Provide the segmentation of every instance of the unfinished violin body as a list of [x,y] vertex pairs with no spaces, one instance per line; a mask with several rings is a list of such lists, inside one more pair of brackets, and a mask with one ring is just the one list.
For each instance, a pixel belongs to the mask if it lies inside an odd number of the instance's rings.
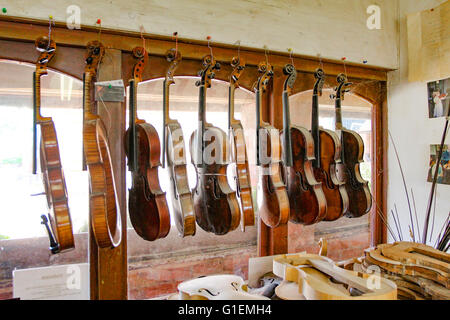
[[41,134],[40,147],[40,165],[49,211],[50,228],[47,229],[50,240],[50,249],[52,253],[58,253],[73,249],[75,247],[66,186],[64,174],[61,162],[57,134],[53,120],[49,117],[43,117],[40,112],[41,103],[40,94],[40,77],[47,74],[47,65],[54,55],[56,50],[56,45],[54,41],[44,37],[40,37],[35,42],[37,50],[41,52],[38,60],[36,64],[36,70],[33,75],[33,80],[34,106],[33,111],[34,115],[33,134],[33,174],[36,174],[36,139],[37,125],[39,125]]
[[286,187],[282,179],[281,147],[279,131],[269,124],[263,121],[262,112],[262,104],[263,94],[266,90],[270,80],[273,76],[272,66],[265,62],[261,62],[258,69],[261,75],[258,79],[255,89],[256,95],[256,105],[257,155],[256,153],[257,164],[260,168],[259,179],[259,184],[261,188],[259,210],[259,216],[267,226],[274,228],[287,223],[289,220],[290,209],[288,196],[286,191]]
[[234,68],[230,77],[229,98],[229,122],[231,153],[231,158],[236,167],[234,173],[234,179],[236,182],[236,195],[239,201],[241,214],[241,230],[245,232],[245,227],[254,225],[255,220],[249,167],[244,133],[244,129],[241,122],[234,117],[234,99],[235,89],[239,87],[238,80],[245,66],[244,62],[238,58],[234,57],[230,65]]
[[295,82],[297,73],[293,65],[288,64],[284,68],[284,73],[288,76],[284,84],[283,101],[283,120],[284,128],[281,136],[283,149],[283,162],[285,169],[285,179],[290,209],[290,221],[294,223],[309,225],[319,222],[324,219],[327,212],[327,203],[323,192],[321,183],[317,181],[314,175],[312,162],[314,159],[314,140],[310,132],[306,129],[295,125],[291,125],[290,121],[289,98],[289,94]]
[[293,282],[298,285],[298,292],[308,300],[397,300],[397,286],[391,281],[375,275],[364,274],[347,270],[337,267],[331,259],[321,256],[313,254],[293,254],[275,257],[273,261],[273,273],[287,281]]
[[91,103],[92,99],[91,88],[97,73],[97,67],[104,55],[105,50],[103,45],[97,41],[92,41],[87,44],[87,54],[83,85],[84,87],[84,100],[83,110],[84,114],[83,135],[84,156],[89,174],[89,181],[90,215],[94,236],[98,246],[102,248],[112,247],[116,247],[121,243],[122,230],[120,209],[117,199],[117,193],[114,178],[107,136],[107,132],[102,121],[99,116],[93,113]]
[[183,132],[180,123],[176,120],[170,118],[169,109],[169,93],[170,85],[174,84],[174,73],[181,60],[181,53],[174,49],[170,49],[166,55],[167,59],[170,63],[164,82],[164,92],[163,97],[164,103],[163,107],[164,111],[164,126],[163,130],[164,134],[163,142],[164,146],[163,156],[163,160],[167,159],[167,163],[171,186],[171,202],[174,213],[176,226],[180,235],[184,237],[195,235],[196,229],[194,209],[191,192],[189,188],[186,164],[186,153]]
[[142,79],[142,73],[148,58],[148,54],[143,47],[138,47],[133,50],[134,57],[138,59],[138,63],[134,66],[133,78],[130,82],[130,125],[125,135],[125,149],[128,159],[128,163],[132,173],[132,186],[129,192],[129,213],[131,222],[137,234],[142,238],[148,241],[152,241],[167,236],[170,230],[170,216],[165,194],[162,190],[159,183],[158,168],[160,165],[160,143],[158,134],[155,128],[150,124],[137,118],[137,85]]
[[348,209],[345,213],[346,216],[351,218],[360,217],[366,214],[370,211],[372,204],[372,197],[368,186],[368,182],[363,179],[360,172],[360,163],[363,162],[364,148],[364,143],[360,135],[354,131],[344,128],[342,124],[342,116],[341,105],[345,94],[350,89],[344,89],[352,84],[348,82],[345,74],[339,74],[337,77],[338,87],[336,87],[336,93],[332,96],[336,99],[335,103],[336,117],[336,130],[340,135],[340,139],[342,147],[341,153],[342,163],[338,168],[338,175],[340,180],[345,181],[345,189],[350,199]]
[[197,178],[197,182],[195,187],[192,191],[192,195],[196,220],[198,225],[207,232],[211,232],[218,235],[223,235],[237,228],[240,222],[240,209],[236,194],[231,188],[228,183],[226,174],[228,162],[227,137],[224,131],[206,122],[206,89],[211,86],[211,81],[214,77],[214,70],[220,69],[220,64],[216,63],[212,56],[206,56],[203,60],[203,65],[204,69],[200,72],[201,76],[201,80],[196,83],[199,87],[199,128],[191,134],[190,143],[191,160],[196,170]]
[[183,282],[178,285],[178,292],[179,290],[181,300],[271,300],[265,296],[252,294],[247,292],[247,286],[241,277],[234,275],[213,275],[211,276],[203,277]]

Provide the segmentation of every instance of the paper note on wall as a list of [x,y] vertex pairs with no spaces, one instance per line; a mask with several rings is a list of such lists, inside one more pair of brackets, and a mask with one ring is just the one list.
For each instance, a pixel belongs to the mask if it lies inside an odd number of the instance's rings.
[[17,270],[13,270],[13,294],[15,298],[19,298],[23,300],[89,300],[89,267],[87,263],[85,264],[75,264]]
[[436,8],[408,15],[407,20],[408,45],[409,81],[427,81],[443,79],[450,77],[450,1],[447,1]]

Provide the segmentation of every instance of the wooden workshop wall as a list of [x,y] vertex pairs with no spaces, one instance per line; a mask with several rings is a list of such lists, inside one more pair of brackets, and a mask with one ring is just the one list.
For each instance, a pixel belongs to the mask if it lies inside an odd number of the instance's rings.
[[[401,13],[400,26],[400,65],[399,70],[388,73],[389,129],[394,139],[401,161],[409,191],[413,188],[419,220],[420,231],[422,230],[431,184],[427,180],[429,164],[430,144],[440,144],[446,118],[429,119],[427,82],[408,82],[408,54],[407,37],[406,14],[434,8],[447,0],[426,0],[420,1],[400,0]],[[397,205],[401,223],[401,230],[404,239],[410,239],[408,227],[410,221],[408,205],[398,164],[391,141],[389,141],[389,168],[388,205],[389,211]],[[450,185],[438,184],[435,223],[433,238],[430,243],[434,245],[437,236],[450,210]],[[390,215],[390,224],[394,225]],[[445,143],[449,144],[448,136]]]
[[[320,53],[324,57],[336,59],[346,56],[348,61],[361,63],[366,59],[370,65],[394,69],[398,66],[397,51],[397,8],[398,0],[324,0],[316,1],[294,0],[261,0],[257,1],[245,0],[198,0],[194,1],[178,0],[135,0],[131,1],[109,0],[62,0],[47,2],[32,0],[0,1],[1,6],[7,7],[8,15],[48,20],[50,14],[58,21],[64,22],[73,15],[70,6],[75,5],[80,8],[81,25],[94,25],[99,17],[104,27],[115,29],[139,31],[141,24],[148,33],[170,35],[177,30],[180,37],[199,40],[205,40],[208,35],[212,37],[212,41],[231,44],[240,39],[242,46],[261,48],[265,45],[271,50],[286,52],[287,48],[293,48],[295,53],[315,56]],[[367,13],[367,8],[374,4],[380,6],[381,29],[368,30],[367,21],[372,14]]]

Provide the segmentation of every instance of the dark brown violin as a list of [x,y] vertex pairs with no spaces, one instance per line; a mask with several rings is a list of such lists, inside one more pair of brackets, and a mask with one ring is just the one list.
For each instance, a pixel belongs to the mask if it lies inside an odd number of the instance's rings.
[[372,204],[372,197],[368,186],[368,182],[362,178],[360,171],[360,163],[363,162],[364,148],[364,142],[362,138],[357,132],[344,128],[342,124],[342,119],[341,102],[344,98],[345,93],[351,91],[345,88],[350,86],[352,83],[347,82],[347,78],[345,74],[339,74],[337,78],[338,85],[335,89],[336,93],[333,97],[335,98],[336,126],[336,131],[340,134],[342,147],[341,151],[343,164],[339,169],[339,177],[345,182],[345,188],[348,194],[350,200],[348,209],[345,215],[351,218],[360,217],[366,214],[370,211]]
[[285,179],[290,208],[290,221],[294,223],[308,225],[320,222],[326,216],[327,205],[324,193],[323,194],[321,183],[316,180],[314,174],[312,161],[314,160],[314,140],[309,130],[299,126],[291,125],[290,119],[289,96],[297,76],[297,72],[292,64],[287,64],[282,71],[287,77],[284,84],[283,99],[283,130],[282,135],[283,163],[285,170]]
[[39,125],[41,134],[40,145],[40,164],[45,191],[49,212],[50,228],[48,224],[47,216],[43,215],[41,217],[49,235],[50,241],[50,249],[53,254],[69,250],[75,247],[70,214],[66,187],[64,173],[62,168],[56,131],[54,123],[51,117],[43,117],[40,112],[41,108],[40,82],[43,75],[47,75],[47,65],[54,55],[56,50],[56,45],[54,41],[45,37],[40,37],[35,42],[37,50],[41,52],[36,65],[36,70],[33,74],[33,100],[34,104],[33,113],[33,174],[36,174],[37,150],[37,125]]
[[241,230],[245,232],[245,227],[254,225],[254,219],[255,221],[250,176],[245,139],[244,130],[240,120],[235,119],[234,114],[235,110],[234,103],[235,91],[239,86],[239,78],[246,65],[241,58],[233,57],[231,64],[233,71],[230,77],[229,98],[229,108],[228,112],[229,120],[229,130],[231,149],[231,160],[236,165],[234,173],[234,178],[236,182],[236,195],[240,201],[241,217]]
[[259,179],[261,190],[261,201],[259,207],[259,216],[267,226],[274,228],[287,223],[289,219],[290,212],[289,201],[285,186],[282,180],[281,157],[281,151],[279,131],[269,124],[263,121],[262,114],[262,101],[268,85],[273,75],[273,68],[269,63],[263,62],[259,64],[258,71],[261,74],[254,89],[256,94],[256,120],[257,152],[256,154],[257,164],[260,168]]
[[227,136],[224,131],[206,122],[206,89],[211,87],[211,81],[215,76],[214,70],[220,70],[220,64],[215,61],[212,56],[208,55],[203,60],[203,68],[199,74],[201,78],[196,84],[199,88],[199,92],[198,129],[191,134],[190,143],[191,160],[195,167],[197,176],[197,182],[195,187],[192,192],[195,213],[197,224],[206,231],[219,235],[223,235],[237,228],[240,222],[240,213],[239,204],[235,193],[228,184],[226,172],[228,163]]
[[166,194],[162,191],[159,183],[158,168],[160,165],[160,142],[158,134],[156,130],[152,125],[137,117],[137,93],[138,83],[142,81],[142,74],[148,59],[148,55],[146,51],[143,47],[137,47],[133,49],[133,55],[138,61],[134,67],[133,73],[133,77],[129,82],[130,87],[129,102],[129,127],[125,135],[125,149],[128,159],[128,165],[132,175],[132,186],[129,192],[129,216],[134,229],[139,236],[148,241],[153,241],[160,238],[164,238],[170,232],[170,215],[166,199]]
[[314,75],[316,79],[313,91],[312,106],[312,118],[311,131],[314,141],[314,151],[315,159],[313,162],[314,170],[314,174],[317,180],[322,183],[322,187],[327,203],[327,212],[324,221],[333,221],[338,219],[347,211],[349,202],[348,195],[346,191],[344,181],[338,178],[337,171],[338,165],[341,164],[341,144],[338,136],[334,131],[319,128],[319,95],[321,95],[323,86],[325,79],[325,75],[322,69],[317,69]]
[[94,236],[98,246],[102,248],[116,247],[121,243],[122,231],[121,216],[111,160],[107,132],[103,122],[98,115],[93,112],[92,100],[92,84],[95,80],[98,67],[105,53],[105,47],[98,41],[92,41],[87,44],[86,63],[85,72],[83,76],[83,113],[84,117],[83,128],[83,144],[84,158],[87,166],[89,178],[90,217]]
[[163,167],[165,167],[165,162],[166,158],[170,178],[171,188],[171,201],[177,228],[181,236],[193,236],[196,231],[195,216],[191,192],[189,188],[186,164],[186,152],[182,129],[180,123],[176,120],[170,118],[169,107],[170,106],[169,99],[170,95],[169,93],[170,85],[175,83],[173,78],[175,71],[181,60],[181,55],[179,51],[172,49],[167,52],[166,56],[170,64],[166,73],[163,90],[163,101],[164,123],[163,131],[164,135],[163,142]]

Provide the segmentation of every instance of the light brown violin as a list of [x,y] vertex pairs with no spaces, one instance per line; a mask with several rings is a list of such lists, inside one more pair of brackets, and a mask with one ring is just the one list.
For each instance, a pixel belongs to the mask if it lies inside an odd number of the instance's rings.
[[50,226],[49,228],[47,218],[44,214],[41,217],[48,233],[50,240],[50,249],[53,254],[69,250],[75,247],[70,213],[68,203],[68,199],[64,174],[62,167],[59,150],[57,135],[54,123],[51,117],[43,117],[41,114],[41,99],[40,90],[41,76],[47,75],[47,66],[49,62],[55,54],[56,49],[56,45],[54,41],[44,36],[37,39],[35,43],[37,51],[41,52],[36,65],[36,70],[33,74],[33,100],[34,104],[33,113],[33,174],[36,174],[37,150],[37,126],[39,125],[41,134],[40,145],[40,164],[49,213]]
[[199,226],[207,232],[211,232],[217,235],[223,235],[234,230],[239,226],[240,220],[240,210],[236,195],[229,185],[227,178],[228,150],[227,135],[223,130],[206,122],[206,89],[211,87],[211,82],[215,75],[214,71],[220,69],[220,64],[216,62],[212,56],[208,55],[203,60],[203,69],[199,72],[201,79],[197,83],[199,91],[198,129],[192,133],[190,140],[191,161],[195,167],[197,176],[197,182],[195,187],[192,192],[196,221]]
[[244,130],[240,120],[235,119],[235,102],[234,100],[236,88],[239,88],[239,78],[246,65],[241,58],[233,57],[231,64],[233,71],[230,77],[229,96],[229,108],[228,112],[229,120],[229,134],[231,149],[231,161],[236,165],[234,173],[234,179],[236,182],[236,195],[240,201],[241,221],[241,230],[245,232],[245,227],[254,225],[254,219],[255,221],[249,167],[245,139]]
[[163,131],[164,135],[163,140],[163,167],[165,167],[165,159],[167,163],[171,186],[171,202],[174,213],[176,225],[179,233],[182,237],[195,235],[196,229],[195,217],[191,192],[189,188],[186,164],[186,154],[185,145],[182,128],[178,121],[170,118],[169,107],[170,85],[174,84],[174,73],[181,60],[181,53],[175,49],[171,49],[167,52],[166,57],[170,64],[167,71],[163,86],[163,106],[164,118]]
[[132,174],[132,186],[129,192],[129,214],[132,225],[138,235],[142,238],[148,241],[153,241],[160,238],[164,238],[170,232],[170,214],[166,199],[166,195],[162,190],[159,183],[158,169],[160,165],[160,142],[158,134],[156,130],[152,125],[137,117],[137,93],[138,83],[142,81],[142,74],[148,59],[148,55],[144,47],[137,47],[133,49],[133,55],[138,61],[134,67],[133,72],[133,78],[129,83],[130,87],[129,104],[129,127],[125,135],[125,149],[128,159],[128,164]]
[[259,206],[259,216],[267,226],[274,228],[287,223],[289,219],[290,209],[286,188],[282,180],[281,163],[281,149],[279,131],[269,124],[263,121],[262,112],[262,100],[267,89],[269,82],[273,76],[272,66],[265,62],[259,64],[258,72],[261,74],[254,89],[256,94],[256,121],[257,139],[256,143],[257,147],[256,160],[257,158],[257,164],[260,168],[260,185],[262,189],[261,198],[261,203]]
[[341,152],[342,156],[342,165],[340,165],[338,174],[341,180],[345,181],[345,188],[350,199],[348,209],[344,214],[350,218],[360,217],[366,214],[370,211],[372,204],[372,198],[367,181],[362,178],[360,170],[360,165],[363,161],[364,149],[364,142],[361,136],[356,132],[345,128],[342,123],[342,117],[341,104],[346,92],[350,92],[347,88],[352,84],[348,82],[345,74],[338,74],[337,79],[338,85],[335,89],[336,93],[331,97],[335,98],[335,107],[336,117],[335,128],[340,137],[342,148]]
[[116,247],[121,243],[122,229],[120,209],[117,198],[117,192],[113,172],[106,129],[103,122],[98,115],[93,112],[92,100],[92,84],[95,80],[98,67],[105,53],[105,47],[98,41],[92,41],[87,44],[86,63],[85,71],[83,77],[83,111],[84,115],[83,134],[84,158],[87,166],[89,178],[89,205],[92,228],[97,245],[101,248]]

